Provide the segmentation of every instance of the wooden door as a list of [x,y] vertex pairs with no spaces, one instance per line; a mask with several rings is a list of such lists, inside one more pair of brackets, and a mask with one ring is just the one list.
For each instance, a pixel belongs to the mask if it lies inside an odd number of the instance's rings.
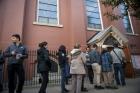
[[131,58],[131,54],[128,47],[126,45],[123,49],[124,52],[126,57],[126,61],[125,72],[125,76],[128,78],[134,78],[135,77],[135,73],[132,63]]

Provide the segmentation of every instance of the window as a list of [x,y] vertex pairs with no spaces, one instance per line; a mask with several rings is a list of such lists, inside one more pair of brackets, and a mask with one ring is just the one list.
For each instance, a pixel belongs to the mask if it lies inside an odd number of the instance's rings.
[[140,69],[140,55],[131,55],[133,67],[136,69]]
[[130,21],[130,20],[129,16],[130,18],[129,13],[130,12],[126,11],[126,10],[124,6],[125,5],[120,5],[120,9],[122,14],[124,14],[128,13],[128,15],[126,15],[123,17],[123,21],[125,29],[127,32],[128,33],[134,33],[132,31],[132,27]]
[[54,24],[59,24],[58,16],[58,12],[57,8],[58,10],[58,5],[57,0],[38,0],[38,4],[37,15],[37,22],[39,23]]
[[87,22],[88,26],[87,24],[88,28],[98,29],[102,29],[101,15],[100,14],[99,0],[85,0],[86,13],[87,17]]

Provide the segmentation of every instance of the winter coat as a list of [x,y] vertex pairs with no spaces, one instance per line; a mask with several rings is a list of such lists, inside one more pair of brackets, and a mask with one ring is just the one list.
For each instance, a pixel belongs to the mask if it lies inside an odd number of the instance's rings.
[[49,51],[45,48],[41,48],[37,50],[37,63],[38,61],[37,70],[38,74],[39,73],[43,72],[48,71],[50,70],[51,66],[49,55]]
[[101,55],[101,63],[102,71],[105,72],[111,72],[112,70],[112,63],[113,61],[110,53],[108,52],[104,53]]
[[100,55],[98,51],[97,50],[93,50],[89,52],[89,55],[91,63],[96,63],[100,64],[101,60],[100,62]]
[[86,74],[86,73],[85,69],[84,64],[86,61],[86,54],[77,49],[75,49],[71,50],[76,52],[73,52],[72,57],[70,69],[70,73],[73,74]]
[[[18,46],[15,44],[10,45],[6,50],[4,54],[6,58],[7,56],[8,58],[8,65],[15,64],[22,64],[25,58],[29,57],[28,56],[27,50],[25,46],[20,43]],[[14,57],[12,54],[13,50],[14,51],[16,55]],[[19,55],[21,56],[18,56]],[[17,59],[17,57],[18,57],[18,58]]]
[[67,63],[68,65],[68,59],[66,54],[61,51],[59,51],[58,54],[58,59],[60,68],[64,68]]

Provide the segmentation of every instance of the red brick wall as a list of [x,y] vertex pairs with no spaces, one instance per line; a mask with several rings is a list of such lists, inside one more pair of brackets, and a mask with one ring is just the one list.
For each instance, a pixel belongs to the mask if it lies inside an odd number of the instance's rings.
[[[10,42],[10,37],[13,33],[17,33],[21,34],[23,38],[23,42],[27,45],[29,49],[33,49],[33,50],[37,48],[37,44],[42,41],[46,40],[49,44],[49,49],[55,49],[55,50],[62,44],[66,45],[69,50],[73,47],[74,44],[78,42],[79,43],[83,45],[83,46],[86,45],[86,41],[90,39],[96,32],[94,31],[88,31],[86,26],[87,24],[85,7],[83,7],[84,5],[84,0],[59,0],[60,5],[59,9],[60,13],[60,24],[64,26],[62,27],[58,27],[42,26],[33,24],[34,21],[35,23],[36,16],[37,4],[37,0],[15,0],[14,2],[11,0],[0,0],[0,15],[1,13],[0,17],[0,42],[3,47],[7,46]],[[112,25],[119,29],[124,34],[129,38],[129,44],[137,47],[133,48],[132,52],[139,52],[140,50],[140,46],[139,42],[140,36],[128,35],[125,34],[125,29],[124,29],[122,20],[114,21],[112,22],[105,16],[102,17],[103,21],[104,29],[111,25]],[[140,30],[139,32],[140,26],[137,25],[140,24],[140,21],[135,21],[134,17],[132,21],[135,33],[140,35]],[[101,3],[101,9],[102,15],[107,11],[111,11],[111,8],[108,8],[104,7]],[[119,10],[115,10],[116,13],[119,13]]]
[[[63,44],[67,46],[69,49],[73,47],[73,45],[77,42],[82,43],[80,44],[85,45],[86,41],[86,35],[85,26],[84,13],[83,2],[78,2],[83,0],[71,0],[71,3],[70,0],[60,0],[60,24],[61,24],[64,26],[60,28],[56,27],[44,26],[37,25],[34,25],[33,22],[35,22],[36,4],[37,3],[36,0],[27,0],[26,7],[26,13],[24,27],[24,34],[23,32],[24,37],[24,41],[28,46],[30,48],[36,48],[38,43],[45,40],[49,43],[49,48],[53,49],[59,47],[59,45]],[[39,38],[34,38],[37,37]]]
[[15,33],[17,33],[21,35],[22,36],[23,25],[23,21],[24,11],[25,0],[1,0],[0,2],[3,2],[1,3],[2,5],[0,8],[1,12],[0,10],[0,14],[3,16],[0,16],[1,22],[1,30],[0,28],[1,32],[0,30],[1,37],[0,39],[2,47],[6,47],[9,44],[11,35]]

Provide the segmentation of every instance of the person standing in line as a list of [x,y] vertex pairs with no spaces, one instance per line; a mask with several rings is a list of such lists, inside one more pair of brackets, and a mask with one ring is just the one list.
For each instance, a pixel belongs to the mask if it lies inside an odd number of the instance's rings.
[[4,55],[1,49],[0,51],[0,92],[4,91],[3,90],[3,83],[2,85],[3,77],[3,65],[5,61]]
[[93,63],[90,61],[89,52],[91,51],[90,47],[87,47],[86,50],[86,58],[87,62],[86,63],[87,71],[90,83],[91,84],[93,84],[93,80],[94,76],[91,64]]
[[62,44],[59,48],[58,53],[58,58],[59,64],[61,71],[61,93],[63,93],[70,92],[66,89],[65,85],[67,77],[67,75],[69,72],[68,71],[68,67],[66,67],[70,64],[68,64],[68,60],[66,52],[66,47],[63,45]]
[[7,64],[8,68],[7,66],[8,70],[8,83],[9,93],[13,93],[15,92],[16,84],[15,84],[17,79],[16,79],[18,76],[18,87],[16,91],[16,93],[22,93],[22,91],[25,79],[25,73],[24,69],[23,64],[24,59],[28,57],[28,55],[26,47],[21,43],[20,39],[20,35],[19,34],[16,34],[12,35],[11,39],[13,43],[6,49],[5,54],[4,52],[5,57],[8,57],[8,66]]
[[79,46],[79,48],[83,54],[86,58],[86,62],[82,63],[84,64],[84,67],[86,72],[85,76],[84,74],[82,78],[81,91],[84,92],[88,92],[88,90],[85,86],[85,79],[87,73],[87,69],[86,65],[87,61],[86,48],[87,47],[83,47]]
[[112,88],[113,86],[112,87],[112,82],[113,78],[112,80],[112,74],[113,70],[112,63],[113,59],[112,61],[112,57],[110,53],[110,51],[109,53],[107,49],[103,49],[101,55],[101,65],[103,77],[104,83],[106,88]]
[[41,73],[42,79],[42,83],[40,88],[39,93],[46,93],[46,90],[49,79],[49,72],[51,68],[51,65],[49,56],[49,52],[47,48],[47,44],[49,44],[45,41],[39,44],[39,49],[37,51],[37,63],[38,61],[37,68],[37,72],[40,73]]
[[125,55],[122,49],[120,49],[118,44],[116,41],[114,44],[114,48],[111,52],[111,55],[113,59],[113,64],[115,76],[115,78],[117,85],[119,85],[126,86],[125,77],[124,68],[123,67],[123,63],[120,61],[123,61],[125,59]]
[[93,43],[91,52],[89,52],[89,56],[92,63],[92,67],[94,75],[94,78],[95,84],[94,88],[99,89],[103,89],[105,88],[101,86],[101,63],[100,54],[97,50],[98,47],[95,43],[94,45]]
[[71,57],[72,60],[71,61],[70,72],[72,76],[72,88],[71,93],[81,93],[82,79],[84,74],[85,75],[86,73],[85,69],[84,64],[86,61],[86,57],[84,53],[79,49],[78,49],[76,45],[72,51],[71,50],[72,59]]

